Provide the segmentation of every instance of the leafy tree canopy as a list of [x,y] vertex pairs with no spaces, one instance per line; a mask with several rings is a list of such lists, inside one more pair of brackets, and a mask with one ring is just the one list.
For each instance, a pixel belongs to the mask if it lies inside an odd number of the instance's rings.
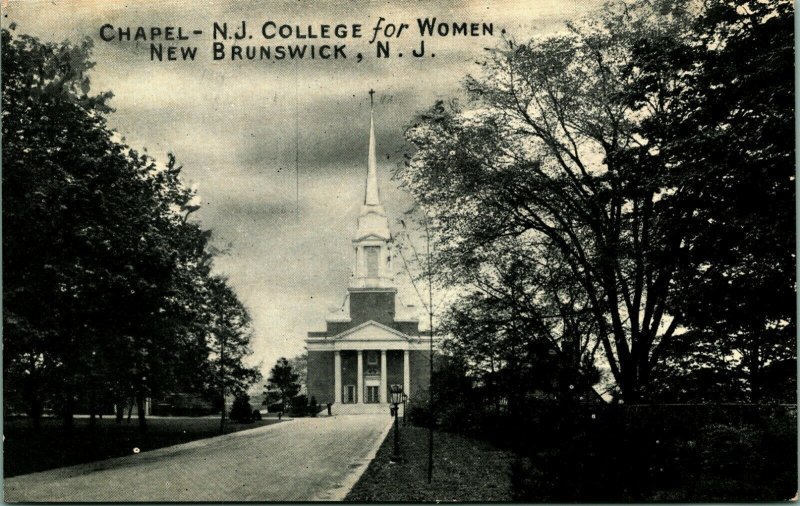
[[277,398],[283,405],[285,410],[288,405],[287,401],[297,395],[300,390],[300,384],[298,383],[299,375],[293,370],[292,366],[286,358],[282,357],[277,362],[270,372],[267,387],[267,397]]
[[180,389],[197,391],[203,388],[201,371],[209,369],[216,337],[228,333],[237,351],[230,355],[228,369],[241,382],[255,378],[241,363],[249,336],[244,308],[224,281],[211,275],[211,233],[188,218],[197,208],[194,192],[181,184],[181,168],[171,154],[165,165],[118,142],[106,123],[111,93],[90,94],[91,41],[51,43],[2,30],[2,108],[4,328],[6,404],[25,405],[36,421],[45,402],[62,411],[69,425],[78,401],[94,413],[100,403],[114,402],[119,406],[132,396],[138,399]]
[[[710,342],[727,358],[718,378],[745,376],[752,399],[758,399],[758,369],[791,356],[794,319],[794,273],[792,93],[793,10],[788,1],[729,3],[721,0],[701,5],[693,2],[610,2],[598,16],[569,26],[569,33],[523,42],[508,40],[506,46],[490,52],[482,64],[483,74],[465,79],[469,103],[438,102],[406,131],[417,151],[398,175],[425,214],[436,239],[435,268],[440,284],[462,287],[466,293],[445,318],[454,346],[468,349],[477,367],[531,368],[539,355],[518,352],[544,342],[550,351],[568,359],[577,377],[592,382],[594,366],[606,370],[611,393],[629,403],[652,398],[654,382],[676,363],[677,341]],[[696,347],[697,364],[704,360]]]

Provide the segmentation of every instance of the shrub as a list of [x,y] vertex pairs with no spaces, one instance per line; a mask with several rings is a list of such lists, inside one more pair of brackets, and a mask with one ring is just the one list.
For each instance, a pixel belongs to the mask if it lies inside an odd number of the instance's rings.
[[251,423],[253,420],[251,408],[249,402],[249,395],[245,394],[241,394],[235,398],[230,411],[230,419],[239,423]]
[[262,420],[262,416],[259,410],[258,409],[254,409],[252,412],[252,419],[255,421],[260,421]]
[[553,501],[561,502],[606,501],[622,502],[663,501],[677,502],[698,501],[777,501],[790,499],[796,488],[797,461],[796,411],[794,407],[734,405],[628,405],[530,403],[519,405],[514,414],[506,407],[463,405],[448,406],[448,398],[440,398],[432,416],[425,402],[409,405],[409,418],[414,425],[426,427],[433,423],[441,429],[464,433],[514,451],[518,457],[511,467],[514,500],[530,502]]
[[303,417],[307,415],[308,405],[308,399],[306,395],[299,395],[292,398],[290,404],[290,414],[295,417]]
[[408,409],[408,420],[414,425],[427,428],[433,424],[433,418],[427,404],[412,404]]
[[[758,450],[762,444],[762,434],[750,425],[736,426],[724,423],[713,423],[702,428],[698,438],[699,482],[703,484],[697,488],[697,500],[740,500],[748,498],[758,500],[761,477],[758,475],[763,467],[765,458],[775,458],[775,456],[766,457]],[[779,499],[773,496],[772,500]]]

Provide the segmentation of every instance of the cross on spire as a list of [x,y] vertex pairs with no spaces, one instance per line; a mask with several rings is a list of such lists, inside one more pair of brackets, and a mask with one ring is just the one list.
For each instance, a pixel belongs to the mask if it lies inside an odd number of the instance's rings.
[[374,89],[370,89],[369,93],[370,97],[371,107],[374,107],[374,93],[375,93]]

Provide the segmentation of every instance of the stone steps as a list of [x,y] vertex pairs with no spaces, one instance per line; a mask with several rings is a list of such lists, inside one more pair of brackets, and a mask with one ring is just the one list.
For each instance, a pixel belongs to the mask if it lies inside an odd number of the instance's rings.
[[[380,414],[384,414],[388,417],[390,414],[390,403],[377,403],[375,404],[333,404],[331,409],[333,416],[340,415]],[[399,416],[403,416],[403,407],[401,403],[399,406]],[[320,416],[327,416],[327,409],[324,409],[320,414]]]

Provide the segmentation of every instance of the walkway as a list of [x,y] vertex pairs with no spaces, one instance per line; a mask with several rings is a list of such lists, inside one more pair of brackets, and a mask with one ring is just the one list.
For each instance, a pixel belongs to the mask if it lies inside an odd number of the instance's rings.
[[341,500],[361,475],[390,428],[391,418],[386,414],[302,418],[259,428],[124,457],[4,479],[5,502],[118,502],[211,501],[216,502]]

